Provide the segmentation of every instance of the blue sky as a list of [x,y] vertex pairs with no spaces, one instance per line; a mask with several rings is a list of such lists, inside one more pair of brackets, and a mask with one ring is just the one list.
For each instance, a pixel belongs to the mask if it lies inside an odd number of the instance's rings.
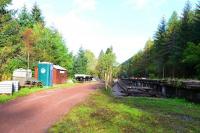
[[[70,51],[76,52],[82,46],[83,48],[92,50],[97,57],[101,49],[105,49],[104,50],[112,45],[117,57],[117,61],[121,63],[126,60],[132,56],[144,47],[146,41],[153,36],[162,17],[164,16],[167,20],[171,15],[173,11],[177,11],[181,15],[184,6],[187,0],[55,0],[13,0],[12,8],[19,9],[25,4],[29,9],[32,7],[33,3],[37,2],[41,9],[46,22],[48,26],[52,26],[58,29],[58,30],[63,36]],[[198,1],[199,0],[190,0],[193,8]]]

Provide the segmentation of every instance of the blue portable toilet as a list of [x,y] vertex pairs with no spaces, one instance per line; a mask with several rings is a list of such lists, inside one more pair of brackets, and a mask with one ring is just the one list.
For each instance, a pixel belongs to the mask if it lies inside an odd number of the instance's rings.
[[53,64],[48,62],[39,62],[38,65],[38,80],[41,81],[44,86],[52,86],[53,84]]

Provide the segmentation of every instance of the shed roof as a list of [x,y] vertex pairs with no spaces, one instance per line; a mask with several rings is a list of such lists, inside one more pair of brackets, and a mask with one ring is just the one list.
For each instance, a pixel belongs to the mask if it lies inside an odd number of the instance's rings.
[[39,64],[52,64],[54,63],[48,62],[39,62]]

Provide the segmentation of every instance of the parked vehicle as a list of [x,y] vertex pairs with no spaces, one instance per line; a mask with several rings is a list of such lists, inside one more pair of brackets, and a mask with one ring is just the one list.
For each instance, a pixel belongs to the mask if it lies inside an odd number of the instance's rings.
[[93,77],[94,76],[83,74],[75,74],[75,79],[78,81],[84,82],[85,81],[92,81]]

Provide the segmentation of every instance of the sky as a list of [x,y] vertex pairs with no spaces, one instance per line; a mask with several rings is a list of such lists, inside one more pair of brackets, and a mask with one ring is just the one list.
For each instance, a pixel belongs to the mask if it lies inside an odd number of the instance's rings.
[[[177,13],[181,16],[183,8],[187,0],[13,0],[10,8],[19,9],[25,5],[30,10],[35,2],[37,3],[42,11],[47,26],[55,28],[62,34],[68,48],[74,53],[76,53],[80,47],[93,51],[97,58],[102,49],[105,50],[112,45],[114,51],[116,54],[118,63],[122,63],[131,57],[144,47],[146,41],[150,38],[152,38],[155,32],[162,17],[165,17],[167,21],[171,15],[173,11],[177,11]],[[193,8],[198,1],[199,0],[190,0]]]

